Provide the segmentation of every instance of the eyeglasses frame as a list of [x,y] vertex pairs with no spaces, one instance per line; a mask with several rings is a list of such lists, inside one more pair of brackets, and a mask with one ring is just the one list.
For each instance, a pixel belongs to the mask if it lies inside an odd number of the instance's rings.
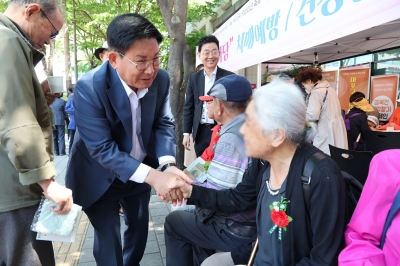
[[[147,61],[138,63],[134,62],[127,57],[123,54],[119,52],[116,53],[120,54],[123,58],[125,58],[131,63],[135,65],[138,71],[143,71],[147,69],[150,64],[150,62],[152,62],[151,64],[153,67],[154,69],[154,62],[157,60],[159,60],[161,65],[161,61],[162,57],[160,56],[159,56],[156,58],[152,60],[145,60]],[[140,65],[144,63],[145,65],[146,66],[142,69],[140,69],[139,70],[138,65]],[[158,65],[157,67],[159,67]]]
[[50,39],[52,39],[52,40],[56,38],[59,33],[59,32],[55,27],[48,17],[42,9],[40,9],[41,12],[46,18],[52,26],[56,32],[51,34]]

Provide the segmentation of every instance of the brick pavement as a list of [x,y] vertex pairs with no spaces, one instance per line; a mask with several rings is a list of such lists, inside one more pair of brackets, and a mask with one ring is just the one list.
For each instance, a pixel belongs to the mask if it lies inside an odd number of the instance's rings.
[[[74,243],[58,242],[53,243],[56,259],[56,266],[95,266],[96,264],[92,253],[94,237],[93,227],[91,225],[86,215],[83,213],[80,221],[76,238]],[[149,233],[145,251],[141,264],[145,266],[165,266],[165,258],[166,254],[165,250],[164,231],[163,225],[165,220],[166,215],[170,213],[170,205],[162,202],[157,195],[152,195],[150,200],[149,209]],[[56,169],[58,174],[56,180],[61,184],[65,184],[65,171],[68,160],[68,156],[59,156],[55,158]],[[123,233],[124,221],[121,216],[121,233]]]

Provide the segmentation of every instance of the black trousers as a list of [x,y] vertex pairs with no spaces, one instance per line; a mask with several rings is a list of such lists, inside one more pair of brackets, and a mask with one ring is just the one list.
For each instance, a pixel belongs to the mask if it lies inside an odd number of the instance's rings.
[[[128,181],[125,183],[116,178],[110,187],[101,198],[88,208],[84,210],[94,228],[94,242],[93,253],[97,266],[138,266],[143,256],[147,240],[149,216],[148,206],[150,198],[150,191],[151,187],[147,184]],[[121,205],[124,213],[125,226],[123,247],[121,242],[120,223],[119,211]]]
[[196,138],[192,141],[194,141],[194,145],[196,156],[196,157],[200,157],[206,148],[210,145],[212,133],[211,128],[213,127],[208,127],[203,124],[199,124],[198,131],[197,129]]
[[220,250],[224,252],[230,252],[241,247],[251,247],[254,237],[248,237],[234,236],[226,230],[220,227],[214,222],[207,224],[205,224],[199,221],[195,213],[182,211],[174,211],[167,216],[164,226],[164,231],[166,247],[166,266],[189,265],[193,265],[198,266],[208,257],[215,253],[215,250]]

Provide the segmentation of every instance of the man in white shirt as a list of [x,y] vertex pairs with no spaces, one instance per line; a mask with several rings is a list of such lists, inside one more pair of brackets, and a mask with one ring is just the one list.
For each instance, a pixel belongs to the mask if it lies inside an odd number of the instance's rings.
[[186,91],[186,98],[184,108],[184,133],[183,144],[186,150],[190,150],[190,134],[192,134],[196,155],[196,157],[201,156],[204,150],[209,146],[212,133],[210,129],[216,125],[215,121],[208,117],[206,103],[199,100],[199,96],[207,95],[208,92],[216,80],[228,75],[235,74],[231,72],[218,67],[217,66],[220,54],[219,49],[219,41],[214,35],[208,35],[203,37],[199,40],[197,56],[202,62],[204,66],[204,69],[190,75]]
[[[159,44],[164,38],[149,20],[137,14],[131,13],[117,16],[107,28],[107,40],[110,50],[108,60],[102,66],[91,71],[85,75],[77,82],[74,92],[74,111],[77,127],[76,138],[66,174],[66,184],[72,191],[76,203],[82,206],[95,230],[93,252],[97,266],[107,266],[138,265],[143,255],[147,240],[149,215],[148,210],[151,185],[166,199],[182,199],[181,192],[168,190],[168,184],[178,178],[184,178],[188,182],[192,182],[175,165],[176,138],[174,128],[174,122],[169,103],[169,78],[167,72],[159,69],[160,63]],[[123,208],[125,224],[123,248],[121,244],[119,206]],[[160,164],[162,173],[155,170]]]

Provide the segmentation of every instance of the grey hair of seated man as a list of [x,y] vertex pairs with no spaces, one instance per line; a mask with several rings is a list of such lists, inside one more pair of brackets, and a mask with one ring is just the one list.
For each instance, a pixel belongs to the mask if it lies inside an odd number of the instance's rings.
[[316,133],[316,129],[315,125],[306,122],[306,108],[302,94],[295,85],[279,80],[274,80],[274,81],[255,90],[253,97],[256,112],[260,127],[265,134],[269,134],[278,128],[282,128],[286,133],[286,139],[294,144],[298,144],[306,142],[310,142]]

